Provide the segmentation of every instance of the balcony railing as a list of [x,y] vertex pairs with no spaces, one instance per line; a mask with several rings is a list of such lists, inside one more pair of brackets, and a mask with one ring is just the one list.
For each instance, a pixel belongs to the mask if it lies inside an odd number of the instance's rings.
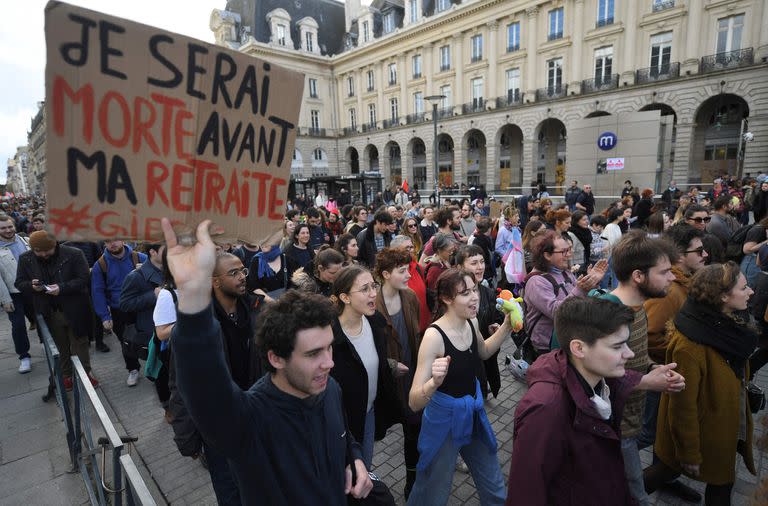
[[418,73],[413,73],[412,79],[420,79],[422,77],[422,73],[420,72],[416,72]]
[[344,127],[343,130],[343,136],[347,136],[356,134],[358,132],[357,131],[356,127]]
[[515,90],[510,90],[506,96],[498,97],[496,99],[496,108],[512,107],[513,106],[522,104],[524,94],[519,91],[519,89]]
[[372,92],[374,91],[374,87],[372,86],[368,86],[367,88],[367,92]]
[[439,108],[437,112],[437,115],[439,119],[445,118],[449,118],[453,116],[453,107],[446,107],[444,108]]
[[316,137],[327,137],[327,130],[324,128],[315,128],[309,127],[311,128],[306,128],[300,129],[300,134],[302,133],[305,135]]
[[556,32],[550,32],[548,35],[548,40],[551,41],[564,38],[563,37],[563,31],[560,31]]
[[605,18],[599,19],[596,21],[595,28],[598,28],[606,26],[611,25],[614,23],[614,19],[611,15],[611,17],[607,17]]
[[507,49],[506,49],[508,53],[519,51],[520,47],[520,45],[518,44],[513,44],[515,45],[511,45],[507,46]]
[[390,78],[388,81],[388,85],[391,86],[393,86],[397,84],[397,82],[396,78],[394,79]]
[[484,99],[476,99],[471,102],[462,105],[462,114],[466,114],[471,113],[485,111],[485,103]]
[[754,61],[753,47],[710,55],[702,57],[700,64],[700,72],[705,73],[730,68],[734,68],[752,65]]
[[615,73],[614,75],[584,80],[582,81],[581,92],[583,94],[613,89],[618,88],[620,75]]
[[536,90],[536,101],[541,101],[552,100],[560,98],[565,97],[567,93],[567,85],[559,85],[555,86],[550,86],[545,88],[541,88]]
[[473,63],[481,61],[483,59],[482,54],[478,55],[472,55],[471,58],[471,63]]
[[676,5],[674,0],[654,0],[652,8],[652,12],[657,12],[672,8]]
[[635,82],[637,84],[671,79],[679,77],[680,69],[680,62],[675,62],[667,64],[637,70]]
[[399,117],[396,117],[392,118],[383,120],[382,125],[384,129],[400,126],[399,119]]
[[425,121],[425,113],[421,112],[422,113],[416,113],[407,115],[406,118],[406,124],[412,124],[421,123]]
[[374,122],[370,122],[372,123],[367,123],[362,125],[362,130],[363,132],[367,132],[376,131],[378,128],[376,123]]
[[440,71],[442,72],[450,70],[451,67],[450,64],[441,64],[440,67]]

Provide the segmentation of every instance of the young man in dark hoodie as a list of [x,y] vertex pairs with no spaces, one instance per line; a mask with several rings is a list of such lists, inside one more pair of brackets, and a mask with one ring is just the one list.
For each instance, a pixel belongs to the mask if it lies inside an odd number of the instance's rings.
[[627,345],[634,314],[630,308],[605,299],[573,297],[562,302],[555,315],[555,329],[562,348],[542,356],[527,370],[529,389],[518,405],[515,412],[512,456],[506,505],[549,506],[568,505],[593,506],[634,504],[625,475],[620,441],[622,412],[626,401],[632,391],[638,389],[674,392],[685,388],[684,378],[673,371],[674,363],[655,368],[646,375],[625,368],[625,363],[635,355]]
[[208,232],[209,219],[198,225],[195,246],[180,245],[169,221],[164,218],[162,224],[168,249],[167,260],[178,289],[178,319],[173,331],[173,354],[178,388],[195,424],[207,443],[227,459],[237,481],[242,504],[345,506],[348,494],[358,498],[367,497],[373,486],[362,459],[361,448],[348,431],[344,419],[340,387],[328,374],[333,366],[331,323],[337,315],[329,299],[288,290],[277,302],[267,305],[261,314],[257,338],[261,355],[269,372],[246,392],[234,383],[226,366],[219,324],[213,316],[211,289],[211,280],[216,262],[215,247]]

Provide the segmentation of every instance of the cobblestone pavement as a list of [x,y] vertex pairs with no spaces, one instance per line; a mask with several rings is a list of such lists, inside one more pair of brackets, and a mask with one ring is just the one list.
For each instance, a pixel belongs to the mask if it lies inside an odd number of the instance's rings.
[[[78,504],[84,501],[84,491],[78,475],[68,475],[61,459],[66,460],[66,447],[63,442],[63,424],[59,420],[55,406],[38,403],[46,382],[41,344],[33,343],[34,370],[31,375],[22,376],[15,372],[18,362],[14,354],[9,322],[0,315],[0,504]],[[152,383],[143,378],[135,388],[128,388],[125,383],[127,374],[116,340],[111,336],[105,341],[113,350],[108,353],[97,353],[91,348],[94,373],[101,382],[100,393],[120,430],[139,439],[133,454],[158,503],[183,504],[216,504],[208,475],[198,462],[180,455],[175,446],[171,429],[163,420],[163,411],[157,399]],[[500,463],[505,477],[508,472],[512,448],[512,425],[515,408],[527,387],[502,371],[502,387],[499,398],[486,401],[486,410],[498,438]],[[393,428],[384,440],[376,443],[374,470],[389,486],[398,504],[404,504],[403,493],[405,474],[401,427]],[[750,505],[757,481],[768,473],[768,459],[764,453],[756,449],[755,460],[759,475],[754,478],[740,464],[733,505]],[[470,475],[457,471],[454,476],[450,505],[474,505],[480,504]],[[653,504],[667,506],[688,504],[658,493],[651,497]],[[764,369],[758,377],[758,383],[768,388],[768,370]],[[13,449],[26,444],[28,457],[19,458]],[[515,347],[510,340],[499,355],[500,360]],[[642,454],[645,465],[650,464],[652,454],[646,450]],[[763,433],[764,427],[756,420],[756,437]],[[703,484],[686,480],[693,487],[703,492]],[[48,413],[48,418],[40,417],[40,409]],[[37,341],[33,331],[31,340]],[[37,500],[44,497],[52,500]]]

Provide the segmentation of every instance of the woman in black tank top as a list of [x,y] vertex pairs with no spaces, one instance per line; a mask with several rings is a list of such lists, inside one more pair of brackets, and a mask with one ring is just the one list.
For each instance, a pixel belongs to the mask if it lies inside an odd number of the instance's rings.
[[476,319],[479,303],[478,290],[473,275],[458,269],[450,269],[440,275],[437,284],[438,319],[426,330],[420,347],[416,371],[409,397],[409,406],[415,411],[425,409],[419,441],[420,457],[416,481],[408,501],[408,505],[444,505],[448,502],[457,455],[461,454],[470,470],[483,505],[504,503],[506,492],[496,452],[496,440],[484,409],[478,379],[481,362],[494,354],[511,332],[509,317],[505,318],[498,330],[487,340],[480,339]]

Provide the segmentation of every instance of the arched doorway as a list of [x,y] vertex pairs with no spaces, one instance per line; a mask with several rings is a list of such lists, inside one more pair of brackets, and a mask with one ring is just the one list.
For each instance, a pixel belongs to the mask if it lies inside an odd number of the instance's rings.
[[346,151],[345,156],[345,161],[347,172],[350,174],[360,174],[359,155],[357,149],[353,147],[349,147]]
[[466,174],[466,183],[468,187],[477,187],[485,184],[486,168],[486,140],[485,135],[479,130],[473,129],[468,131],[464,138],[464,145],[466,148],[466,161],[467,165]]
[[375,172],[379,172],[379,155],[378,150],[375,145],[369,144],[364,151],[364,155],[366,163],[366,171]]
[[563,186],[565,179],[566,149],[567,133],[565,126],[559,119],[549,118],[540,123],[536,130],[536,137],[538,141],[535,178],[537,182],[544,183],[548,186]]
[[323,176],[327,176],[329,173],[329,167],[327,155],[324,149],[318,147],[313,150],[312,163],[312,177]]
[[657,169],[655,185],[655,189],[657,192],[661,191],[665,184],[673,179],[673,169],[675,154],[675,148],[677,132],[677,116],[675,110],[669,105],[662,103],[653,103],[640,108],[639,111],[654,111],[658,110],[660,113],[660,145],[657,157]]
[[438,136],[438,182],[444,187],[452,186],[454,182],[453,174],[454,160],[454,142],[450,135],[443,133]]
[[499,150],[499,157],[498,190],[505,190],[513,186],[522,187],[523,183],[523,133],[520,127],[516,125],[507,124],[502,127],[497,134]]
[[716,178],[727,174],[739,176],[739,146],[743,150],[746,146],[740,140],[743,120],[749,116],[749,108],[745,100],[734,94],[720,94],[704,101],[695,115],[695,125],[692,146],[691,166],[689,168],[689,179],[695,179],[699,183],[709,183]]
[[390,141],[385,146],[385,156],[387,157],[389,172],[389,184],[398,186],[402,184],[402,162],[401,151],[398,143],[394,141]]
[[303,177],[303,158],[301,153],[298,149],[294,149],[294,152],[291,164],[291,172],[290,170],[291,177],[298,178]]
[[424,141],[420,138],[413,138],[409,143],[408,151],[411,157],[412,177],[411,187],[422,189],[426,188],[427,176],[427,168],[426,147]]

